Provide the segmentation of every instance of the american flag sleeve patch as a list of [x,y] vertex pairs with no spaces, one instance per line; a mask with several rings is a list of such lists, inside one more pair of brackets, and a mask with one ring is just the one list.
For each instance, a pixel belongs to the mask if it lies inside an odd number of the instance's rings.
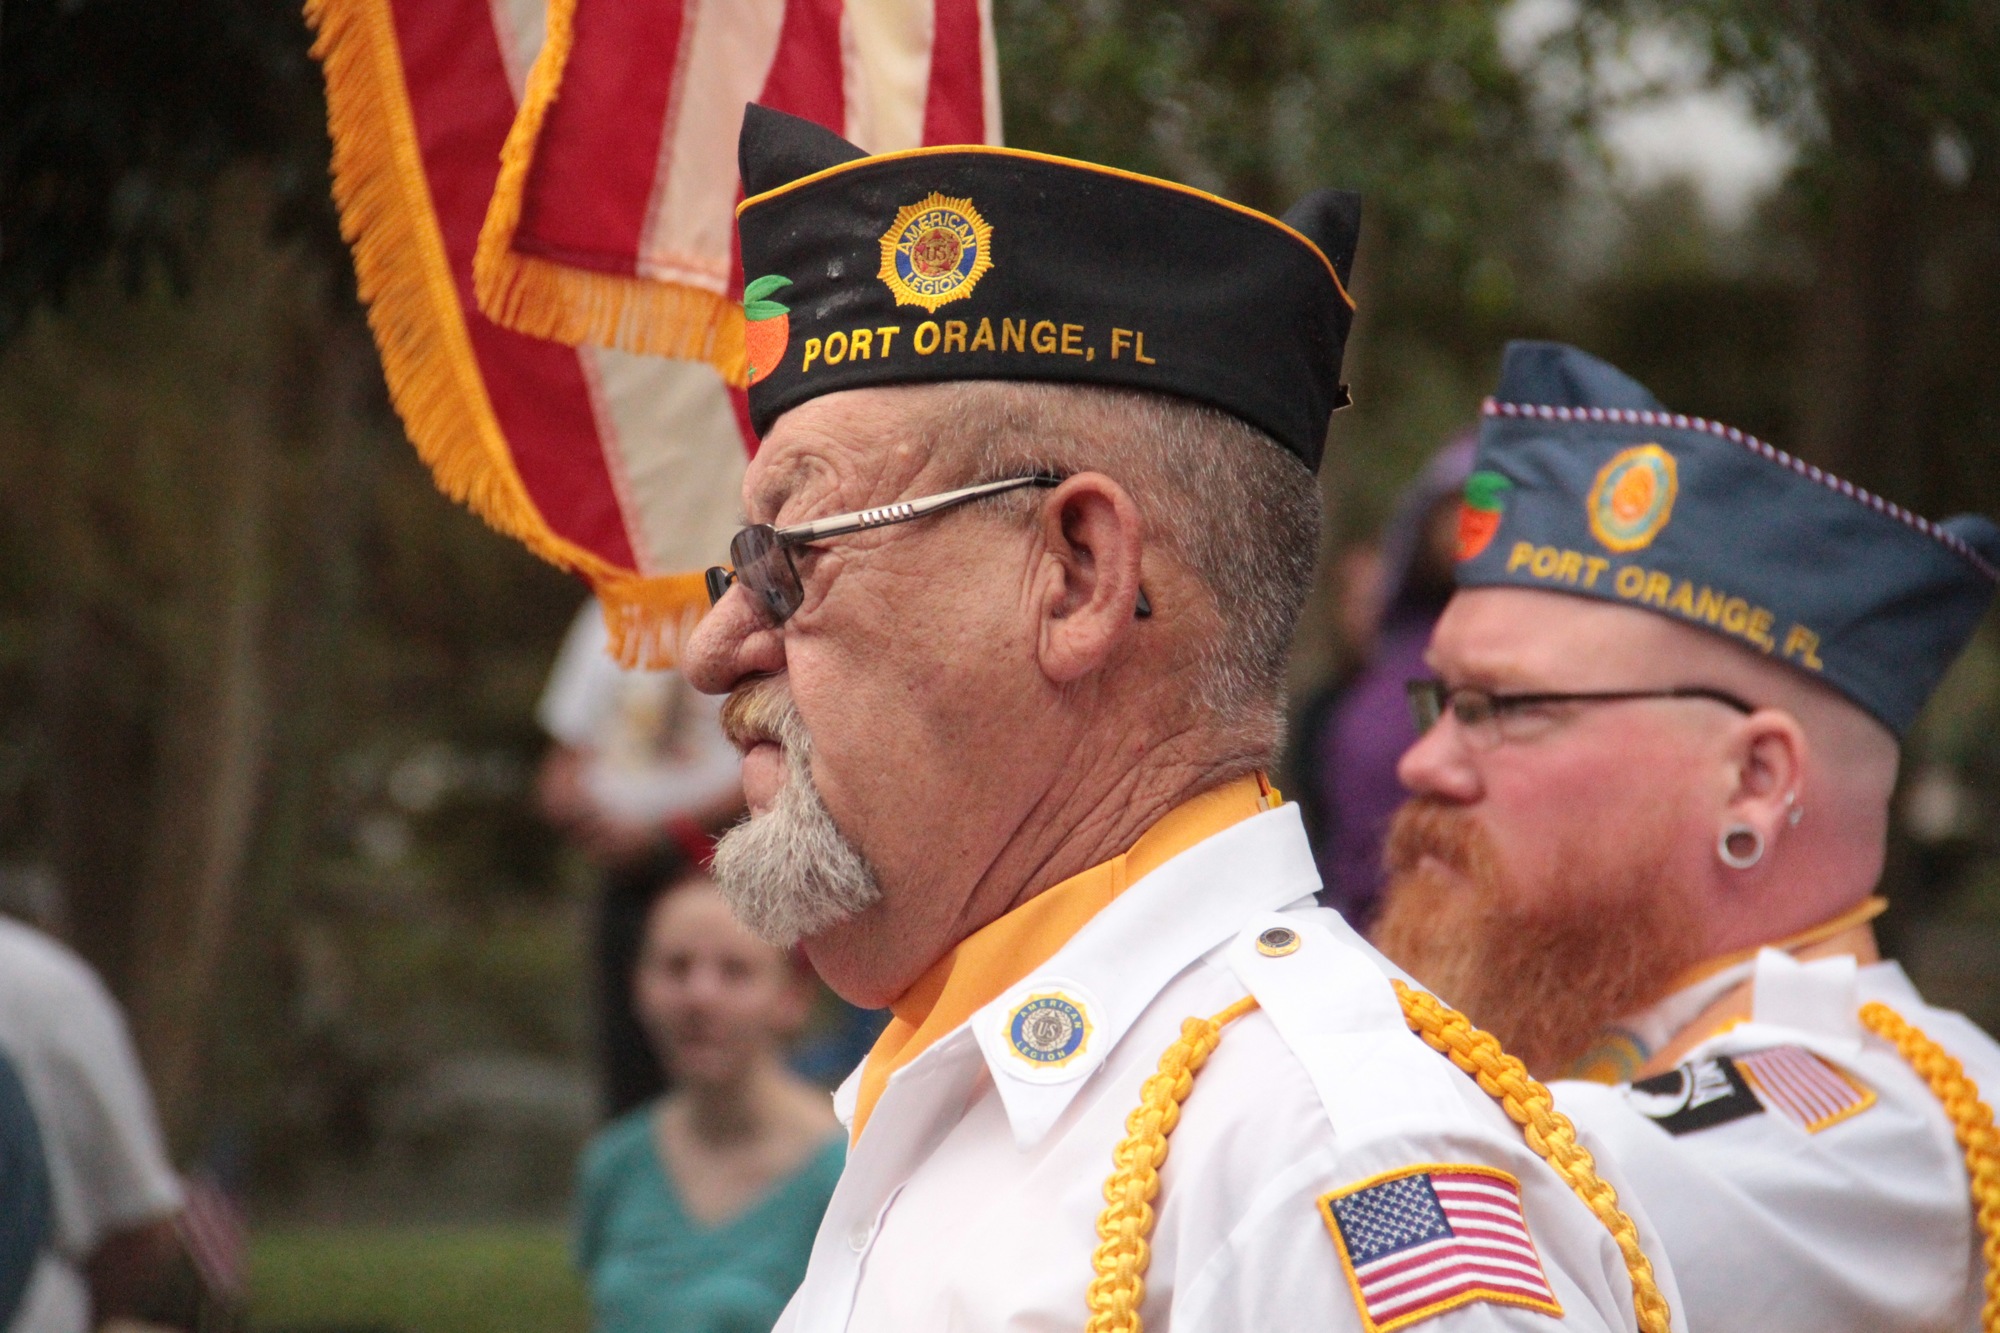
[[1366,1333],[1390,1333],[1467,1304],[1483,1301],[1522,1307],[1560,1317],[1563,1311],[1547,1278],[1525,1220],[1517,1179],[1504,1171],[1474,1165],[1429,1164],[1379,1175],[1319,1198],[1319,1206],[1351,1285]]
[[1876,1095],[1808,1050],[1795,1046],[1783,1046],[1732,1057],[1765,1105],[1795,1122],[1809,1133],[1815,1133],[1869,1109],[1876,1101]]

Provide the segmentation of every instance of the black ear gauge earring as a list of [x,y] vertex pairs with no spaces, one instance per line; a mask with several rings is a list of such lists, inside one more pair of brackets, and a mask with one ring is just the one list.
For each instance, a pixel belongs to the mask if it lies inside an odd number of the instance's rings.
[[1143,620],[1151,617],[1153,612],[1150,602],[1143,588],[1139,590],[1135,613],[1135,618]]

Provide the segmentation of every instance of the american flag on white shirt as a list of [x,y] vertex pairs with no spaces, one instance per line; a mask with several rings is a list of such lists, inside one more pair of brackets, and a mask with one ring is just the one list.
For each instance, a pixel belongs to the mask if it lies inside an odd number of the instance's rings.
[[1485,1301],[1520,1306],[1559,1316],[1562,1310],[1543,1269],[1526,1224],[1517,1182],[1506,1173],[1469,1165],[1413,1167],[1321,1198],[1322,1212],[1335,1239],[1369,1333],[1390,1333],[1467,1303]]
[[1732,1057],[1767,1106],[1797,1123],[1809,1133],[1816,1133],[1875,1105],[1876,1095],[1803,1047],[1783,1046]]

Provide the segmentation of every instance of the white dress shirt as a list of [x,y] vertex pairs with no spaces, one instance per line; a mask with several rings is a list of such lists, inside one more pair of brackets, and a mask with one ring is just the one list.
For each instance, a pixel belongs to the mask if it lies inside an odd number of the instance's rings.
[[[1420,1166],[1496,1168],[1515,1177],[1534,1252],[1561,1314],[1478,1298],[1410,1322],[1440,1331],[1633,1328],[1630,1275],[1610,1235],[1476,1084],[1409,1032],[1389,981],[1395,970],[1311,896],[1319,882],[1295,807],[1282,806],[1213,835],[1132,884],[1032,975],[893,1074],[866,1122],[818,1234],[807,1276],[778,1326],[782,1333],[1081,1329],[1111,1157],[1147,1078],[1187,1017],[1209,1017],[1250,993],[1261,1007],[1224,1028],[1218,1049],[1196,1077],[1164,1166],[1142,1312],[1148,1333],[1378,1329],[1365,1315],[1320,1200]],[[1052,994],[1085,1019],[1087,1035],[1071,1057],[1052,1068],[1020,1055],[1022,1005]],[[1258,935],[1279,925],[1297,932],[1299,948],[1276,958],[1257,950]],[[836,1093],[836,1109],[851,1123],[860,1074]],[[1675,1301],[1671,1277],[1658,1265],[1667,1300]]]
[[1804,963],[1768,948],[1755,961],[1752,1019],[1697,1045],[1675,1073],[1620,1088],[1574,1082],[1553,1084],[1560,1106],[1612,1148],[1665,1240],[1693,1329],[1894,1333],[1978,1329],[1983,1271],[1963,1160],[1951,1123],[1927,1084],[1892,1046],[1861,1027],[1859,1009],[1879,999],[1962,1061],[1987,1096],[2000,1088],[2000,1046],[1962,1016],[1927,1006],[1895,963],[1859,966],[1851,955]]

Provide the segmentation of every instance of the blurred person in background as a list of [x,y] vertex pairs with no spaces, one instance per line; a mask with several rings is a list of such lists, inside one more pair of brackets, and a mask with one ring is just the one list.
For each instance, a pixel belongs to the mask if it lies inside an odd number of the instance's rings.
[[0,1053],[0,1330],[9,1326],[21,1304],[49,1231],[49,1180],[40,1131],[20,1077],[11,1059]]
[[1412,698],[1429,727],[1400,770],[1414,795],[1390,836],[1391,885],[1375,938],[1384,951],[1503,1040],[1537,1074],[1595,1080],[1551,1084],[1558,1106],[1614,1154],[1660,1231],[1693,1329],[1930,1331],[2000,1327],[2000,1148],[1985,1095],[2000,1085],[2000,1046],[1962,1016],[1928,1005],[1896,963],[1881,961],[1874,930],[1901,739],[1994,600],[2000,529],[1970,514],[1935,525],[1724,426],[1669,413],[1641,386],[1605,363],[1556,343],[1510,345],[1478,453],[1490,521],[1468,520],[1468,548]]
[[1375,917],[1383,885],[1382,849],[1391,820],[1406,795],[1395,773],[1399,758],[1417,738],[1405,694],[1405,681],[1423,672],[1423,651],[1452,591],[1460,506],[1476,440],[1469,431],[1444,448],[1401,496],[1381,538],[1376,576],[1368,578],[1369,564],[1349,571],[1363,576],[1344,580],[1342,630],[1362,645],[1359,670],[1309,703],[1300,727],[1303,752],[1294,763],[1324,887],[1319,899],[1364,933]]
[[181,1183],[171,1166],[152,1100],[121,1013],[95,973],[75,954],[44,932],[0,915],[0,1054],[12,1062],[39,1130],[49,1193],[49,1230],[8,1331],[12,1333],[79,1333],[123,1316],[192,1329],[204,1294],[176,1226],[184,1203]]
[[664,1091],[660,1065],[635,1019],[629,1002],[632,975],[647,907],[662,881],[705,858],[709,841],[743,809],[737,754],[720,731],[718,702],[691,690],[676,671],[624,669],[610,654],[602,605],[593,597],[580,609],[564,641],[537,710],[539,723],[553,741],[537,780],[537,800],[543,815],[577,844],[599,873],[601,886],[593,946],[601,1090],[607,1115],[618,1116]]
[[812,1241],[843,1165],[844,1145],[826,1093],[788,1070],[784,1048],[808,1015],[816,986],[809,973],[789,952],[764,943],[737,922],[709,877],[689,872],[658,888],[647,915],[629,1003],[672,1082],[673,1091],[608,1125],[585,1150],[579,1181],[579,1261],[589,1283],[597,1333],[761,1333],[771,1328],[805,1272]]

